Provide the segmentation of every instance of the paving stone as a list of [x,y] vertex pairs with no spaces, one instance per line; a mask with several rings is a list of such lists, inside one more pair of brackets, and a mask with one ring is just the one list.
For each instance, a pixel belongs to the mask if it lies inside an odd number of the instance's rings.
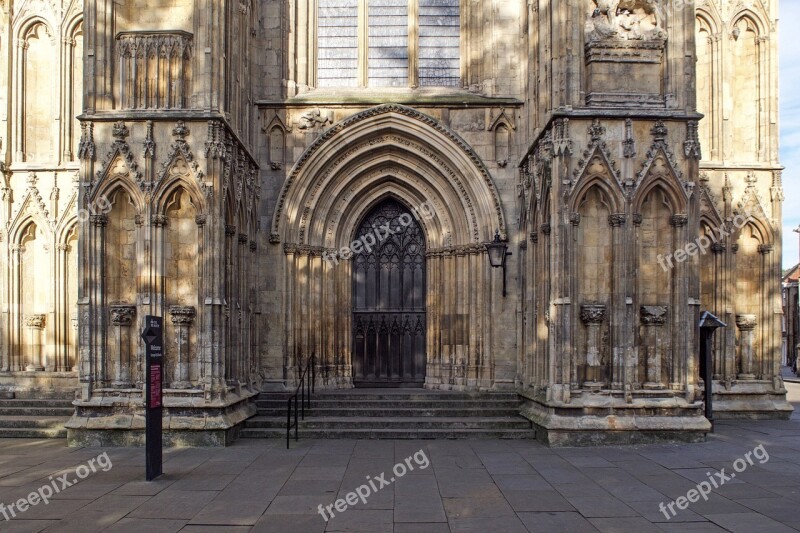
[[566,499],[572,505],[585,517],[617,517],[638,516],[638,513],[621,501],[615,498],[609,497],[575,497]]
[[504,496],[508,502],[516,512],[568,511],[574,511],[575,509],[566,499],[554,490],[546,491],[541,490],[537,491],[520,490],[522,491],[503,491]]
[[459,519],[500,517],[513,515],[514,511],[502,495],[498,494],[495,495],[489,494],[479,497],[461,498],[443,498],[442,502],[449,521]]
[[228,494],[220,494],[213,500],[204,506],[201,511],[194,516],[189,524],[223,525],[227,526],[234,525],[255,525],[271,502],[258,493],[242,494],[226,493]]
[[325,531],[330,532],[361,532],[372,533],[393,532],[393,512],[390,510],[370,510],[348,509],[346,512],[337,514],[334,518],[330,519],[328,523]]
[[492,477],[496,485],[502,490],[554,490],[552,486],[543,478],[537,474],[519,475],[511,475],[503,474],[501,475],[493,475]]
[[134,518],[192,519],[207,504],[217,496],[218,492],[197,490],[191,491],[180,491],[169,488],[154,496],[129,515]]
[[451,530],[447,523],[403,523],[395,522],[394,527],[394,533],[451,533]]
[[172,533],[180,531],[187,522],[184,520],[148,519],[124,518],[114,523],[111,529],[114,533],[140,533],[144,532],[151,533]]
[[451,533],[486,533],[492,531],[507,533],[529,533],[520,518],[513,516],[496,517],[486,518],[486,517],[454,519],[449,523]]
[[592,532],[598,530],[588,520],[576,512],[533,512],[529,513],[519,513],[519,517],[529,532],[554,533],[559,533]]
[[590,518],[589,521],[596,529],[603,533],[661,533],[662,530],[657,526],[640,517],[616,517],[614,518]]
[[418,476],[404,478],[398,481],[395,486],[394,517],[394,522],[418,522],[431,523],[446,522],[447,518],[441,497],[440,497],[438,484],[434,476]]
[[[2,531],[5,533],[36,533],[45,530],[49,526],[58,524],[58,520],[13,520],[9,521],[0,521],[2,525]],[[4,520],[1,517],[0,520]]]
[[298,495],[296,496],[276,496],[267,509],[266,514],[279,514],[283,515],[306,514],[317,514],[319,505],[326,506],[334,502],[322,500],[317,496]]
[[713,514],[705,515],[708,520],[734,533],[751,533],[757,531],[760,533],[789,533],[795,530],[768,517],[755,513],[745,513]]
[[252,529],[252,533],[323,533],[327,525],[324,519],[318,514],[308,514],[304,515],[294,514],[264,514]]

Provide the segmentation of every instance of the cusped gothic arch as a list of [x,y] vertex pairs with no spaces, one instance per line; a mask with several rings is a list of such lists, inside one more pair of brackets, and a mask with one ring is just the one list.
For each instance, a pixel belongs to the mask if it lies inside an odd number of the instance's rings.
[[742,7],[732,16],[728,25],[729,32],[733,32],[741,21],[745,21],[750,29],[759,37],[766,36],[769,32],[769,26],[761,15],[752,9],[747,7]]
[[722,23],[718,12],[715,5],[711,4],[707,4],[696,9],[696,23],[701,27],[708,31],[710,35],[715,35],[719,33]]
[[176,191],[183,190],[188,194],[192,203],[197,211],[198,215],[207,213],[206,206],[205,197],[199,189],[194,179],[189,176],[179,175],[174,175],[160,183],[158,189],[153,193],[152,202],[154,208],[154,212],[160,214],[166,214],[170,202]]
[[96,209],[97,205],[104,205],[112,201],[119,190],[124,190],[135,207],[137,213],[143,213],[147,202],[141,190],[137,185],[130,177],[127,173],[114,176],[111,180],[109,175],[100,181],[95,190],[90,197],[91,207],[90,212]]
[[605,172],[599,172],[587,173],[579,182],[572,196],[571,206],[571,212],[577,212],[579,208],[592,188],[597,187],[609,203],[609,208],[612,209],[612,213],[619,213],[624,211],[623,191],[619,187],[617,181],[609,178],[611,173]]
[[445,222],[439,221],[440,229],[449,225],[450,235],[438,235],[432,244],[468,244],[490,241],[496,229],[506,238],[506,227],[498,192],[485,165],[465,141],[433,119],[408,107],[393,104],[379,106],[357,114],[333,126],[316,140],[299,159],[287,178],[278,200],[271,228],[270,241],[319,246],[336,246],[345,238],[355,220],[355,214],[381,194],[392,188],[408,203],[430,200],[442,213],[437,213]]
[[668,179],[658,178],[647,183],[637,192],[633,203],[634,213],[641,213],[642,206],[651,194],[661,192],[669,208],[672,215],[678,214],[682,214],[686,212],[686,203],[683,191]]

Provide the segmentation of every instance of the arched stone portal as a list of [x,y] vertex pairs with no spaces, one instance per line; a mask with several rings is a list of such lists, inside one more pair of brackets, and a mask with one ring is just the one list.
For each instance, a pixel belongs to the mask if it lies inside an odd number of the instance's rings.
[[284,243],[284,368],[286,380],[293,383],[297,371],[312,354],[316,357],[321,387],[353,387],[354,338],[352,279],[353,259],[348,254],[360,223],[377,204],[389,197],[422,213],[417,219],[426,237],[425,314],[425,387],[451,389],[488,388],[493,386],[492,313],[497,281],[492,275],[485,248],[497,229],[505,240],[506,227],[497,190],[487,169],[465,141],[435,120],[412,109],[397,105],[382,105],[357,114],[331,127],[306,150],[290,173],[278,200],[271,230],[271,243]]

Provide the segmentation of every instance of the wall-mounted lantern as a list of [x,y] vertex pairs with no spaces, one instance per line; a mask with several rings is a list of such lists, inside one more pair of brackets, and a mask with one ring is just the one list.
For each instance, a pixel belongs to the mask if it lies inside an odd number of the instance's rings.
[[507,251],[509,245],[505,242],[501,241],[499,231],[498,229],[495,234],[493,241],[486,245],[491,267],[503,269],[503,290],[502,295],[506,298],[506,275],[505,271],[506,257],[513,254]]

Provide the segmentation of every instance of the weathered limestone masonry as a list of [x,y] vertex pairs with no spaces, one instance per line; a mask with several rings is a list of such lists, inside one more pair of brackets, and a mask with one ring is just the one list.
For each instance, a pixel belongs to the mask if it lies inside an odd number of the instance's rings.
[[[718,417],[786,417],[790,412],[779,370],[780,302],[775,281],[780,271],[780,228],[782,192],[777,161],[773,74],[766,74],[775,55],[775,30],[771,13],[709,2],[698,11],[698,27],[693,12],[674,3],[630,2],[625,11],[603,11],[604,1],[584,7],[577,3],[533,11],[532,49],[538,52],[539,85],[537,90],[542,130],[521,166],[520,202],[523,223],[520,228],[525,296],[522,305],[524,320],[520,350],[522,393],[530,400],[524,410],[550,444],[587,444],[603,440],[625,441],[655,438],[702,439],[709,423],[700,414],[697,323],[701,310],[711,310],[730,326],[717,335],[714,372],[715,408]],[[700,62],[716,62],[710,80],[699,75],[701,98],[711,80],[730,80],[729,85],[711,89],[714,98],[737,103],[723,113],[701,107],[716,132],[698,126],[694,69],[695,27],[702,51],[708,43],[724,41],[733,54],[701,56]],[[562,21],[584,20],[582,53],[572,53],[577,29]],[[703,35],[703,21],[718,19],[716,36]],[[721,162],[701,164],[701,143]],[[760,55],[736,59],[735,53],[755,45]],[[754,77],[761,81],[746,90],[729,87]],[[747,139],[736,140],[743,130],[751,132]],[[732,58],[723,67],[719,57]],[[768,201],[759,193],[769,190]]]
[[[780,376],[780,222],[783,197],[777,142],[777,2],[705,0],[694,6],[663,0],[366,0],[84,0],[0,0],[0,159],[3,177],[0,210],[0,394],[75,398],[76,413],[68,424],[70,444],[129,444],[143,441],[143,347],[139,337],[145,314],[163,315],[166,324],[165,429],[172,445],[226,445],[255,411],[253,399],[260,391],[294,389],[300,369],[314,356],[319,388],[337,389],[367,383],[449,390],[518,390],[541,439],[554,445],[658,439],[700,440],[710,427],[702,414],[696,324],[701,310],[710,310],[729,325],[716,335],[714,386],[718,417],[788,417],[790,410]],[[394,237],[352,257],[341,252],[387,212]],[[496,236],[508,245],[505,298],[501,271],[490,266],[486,245]],[[413,231],[400,232],[402,215],[414,219]],[[704,254],[685,254],[691,245],[707,243]]]

